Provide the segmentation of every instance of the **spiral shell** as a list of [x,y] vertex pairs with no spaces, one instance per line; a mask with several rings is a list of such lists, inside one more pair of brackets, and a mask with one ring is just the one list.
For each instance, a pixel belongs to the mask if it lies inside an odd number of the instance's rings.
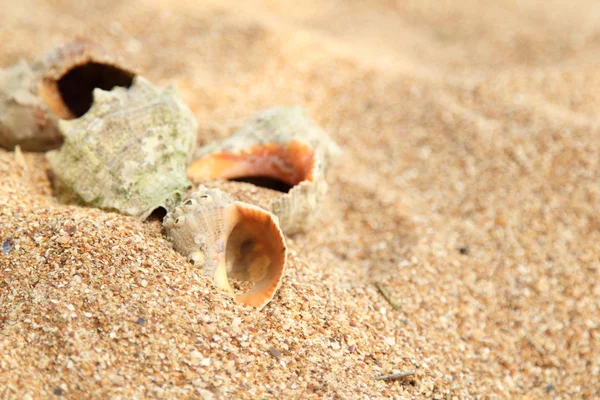
[[55,177],[55,189],[67,188],[67,193],[74,193],[86,204],[105,209],[114,210],[144,219],[155,209],[162,207],[168,211],[179,203],[191,185],[185,175],[185,165],[194,147],[197,131],[197,124],[190,110],[182,101],[172,87],[164,89],[157,88],[138,75],[129,89],[118,87],[109,92],[94,88],[94,101],[90,110],[79,119],[59,121],[59,129],[66,139],[61,149],[46,153]]
[[129,68],[125,67],[122,61],[105,51],[101,46],[86,40],[78,40],[58,47],[41,57],[30,65],[22,61],[13,67],[0,70],[0,146],[11,150],[17,145],[28,151],[44,151],[59,147],[63,140],[57,125],[58,119],[72,119],[83,115],[91,107],[93,99],[92,93],[94,88],[109,90],[116,86],[130,87],[136,74]]
[[[234,200],[223,191],[200,186],[190,197],[164,218],[163,223],[169,238],[173,243],[174,248],[189,259],[193,264],[201,267],[202,275],[213,281],[216,286],[232,294],[237,302],[260,308],[264,307],[273,297],[280,285],[285,270],[287,250],[284,238],[278,224],[277,217],[262,208]],[[231,284],[230,279],[252,286],[238,295]]]
[[304,230],[313,222],[317,211],[327,191],[325,172],[331,158],[339,153],[339,147],[317,126],[308,117],[301,107],[274,107],[261,112],[227,139],[199,148],[194,155],[196,159],[188,166],[187,175],[195,184],[218,179],[244,180],[261,185],[260,181],[277,180],[282,193],[266,207],[279,218],[284,233],[291,234]]

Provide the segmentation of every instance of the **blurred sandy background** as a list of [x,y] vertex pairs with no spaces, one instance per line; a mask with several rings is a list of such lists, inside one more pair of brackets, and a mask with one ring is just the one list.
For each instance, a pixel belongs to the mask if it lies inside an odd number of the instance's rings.
[[[279,104],[299,104],[343,146],[344,154],[331,171],[329,196],[321,223],[311,232],[288,239],[291,252],[288,273],[276,298],[260,313],[240,307],[197,276],[192,266],[170,248],[157,221],[142,224],[126,216],[59,204],[52,195],[44,155],[25,154],[26,165],[0,149],[0,243],[12,237],[11,252],[0,254],[0,398],[29,398],[382,398],[596,398],[600,396],[600,68],[600,3],[593,1],[232,1],[22,1],[0,1],[0,67],[32,58],[77,36],[85,36],[124,56],[156,84],[175,82],[199,121],[199,144],[228,135],[260,109]],[[398,382],[375,381],[375,375],[414,370],[416,375]],[[395,311],[372,283],[381,284],[400,306]]]

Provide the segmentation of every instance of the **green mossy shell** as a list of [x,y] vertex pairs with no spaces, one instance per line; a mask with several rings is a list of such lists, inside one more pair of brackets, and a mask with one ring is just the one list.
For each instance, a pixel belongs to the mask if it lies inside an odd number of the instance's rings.
[[186,163],[195,146],[197,131],[197,123],[193,115],[172,87],[164,89],[156,88],[139,75],[129,89],[117,87],[111,91],[94,90],[94,102],[90,110],[79,119],[59,121],[59,128],[66,141],[60,150],[47,152],[47,156],[54,174],[61,186],[76,194],[85,204],[103,209],[114,210],[145,220],[155,209],[162,207],[169,211],[180,202],[191,185],[185,175]]

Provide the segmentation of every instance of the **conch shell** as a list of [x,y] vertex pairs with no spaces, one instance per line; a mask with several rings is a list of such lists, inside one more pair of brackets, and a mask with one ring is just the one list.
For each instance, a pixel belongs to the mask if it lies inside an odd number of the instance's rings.
[[74,194],[86,204],[104,209],[115,210],[143,219],[147,218],[155,209],[162,207],[169,211],[179,203],[191,185],[185,174],[185,166],[194,148],[197,132],[197,123],[191,112],[172,87],[161,89],[153,86],[141,76],[137,76],[129,89],[118,87],[109,92],[94,88],[94,101],[89,111],[78,119],[59,121],[59,129],[66,139],[61,149],[48,152],[47,157],[55,177],[55,188],[60,195],[61,189],[67,188],[67,194]]
[[194,155],[195,160],[188,166],[187,175],[194,183],[198,183],[221,179],[248,181],[261,185],[261,181],[278,180],[279,186],[272,186],[283,192],[266,207],[278,217],[283,231],[289,235],[306,229],[313,221],[317,211],[327,191],[325,172],[331,158],[339,153],[339,147],[317,126],[308,117],[301,107],[274,107],[262,111],[227,139],[199,148]]
[[101,46],[86,40],[78,40],[55,48],[30,65],[22,61],[9,69],[0,69],[0,146],[11,149],[18,144],[23,150],[34,151],[43,151],[59,147],[63,140],[57,127],[57,119],[73,119],[81,116],[89,110],[93,102],[92,92],[94,88],[109,90],[116,86],[130,87],[136,74],[120,60],[105,51]]
[[[285,268],[287,251],[285,241],[276,216],[261,208],[250,204],[232,200],[230,196],[219,190],[200,186],[189,198],[164,218],[163,223],[167,234],[176,250],[187,257],[193,264],[201,267],[202,275],[213,281],[216,286],[232,294],[237,302],[260,308],[264,307],[273,297],[280,285]],[[251,285],[246,292],[237,295],[230,282],[230,278]]]

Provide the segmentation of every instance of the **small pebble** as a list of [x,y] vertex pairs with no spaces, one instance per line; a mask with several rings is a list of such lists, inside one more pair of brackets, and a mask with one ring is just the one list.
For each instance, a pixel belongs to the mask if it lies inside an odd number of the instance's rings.
[[12,250],[13,246],[13,239],[12,237],[8,237],[3,243],[2,249],[5,254],[7,254]]
[[200,365],[208,367],[211,363],[211,359],[210,358],[207,358],[203,359],[200,363]]
[[459,250],[460,254],[464,255],[468,255],[469,253],[469,248],[466,246],[462,246],[458,248],[460,249]]
[[54,394],[58,396],[62,396],[64,392],[63,391],[61,388],[58,387],[53,389]]
[[140,317],[140,318],[137,319],[136,323],[143,326],[144,324],[145,326],[145,321],[144,319]]
[[237,317],[233,319],[232,324],[232,328],[233,332],[238,333],[241,331],[240,326],[241,322],[242,324],[242,319],[238,317]]
[[271,356],[278,359],[282,357],[282,353],[277,349],[275,347],[271,346],[269,349],[269,352]]

